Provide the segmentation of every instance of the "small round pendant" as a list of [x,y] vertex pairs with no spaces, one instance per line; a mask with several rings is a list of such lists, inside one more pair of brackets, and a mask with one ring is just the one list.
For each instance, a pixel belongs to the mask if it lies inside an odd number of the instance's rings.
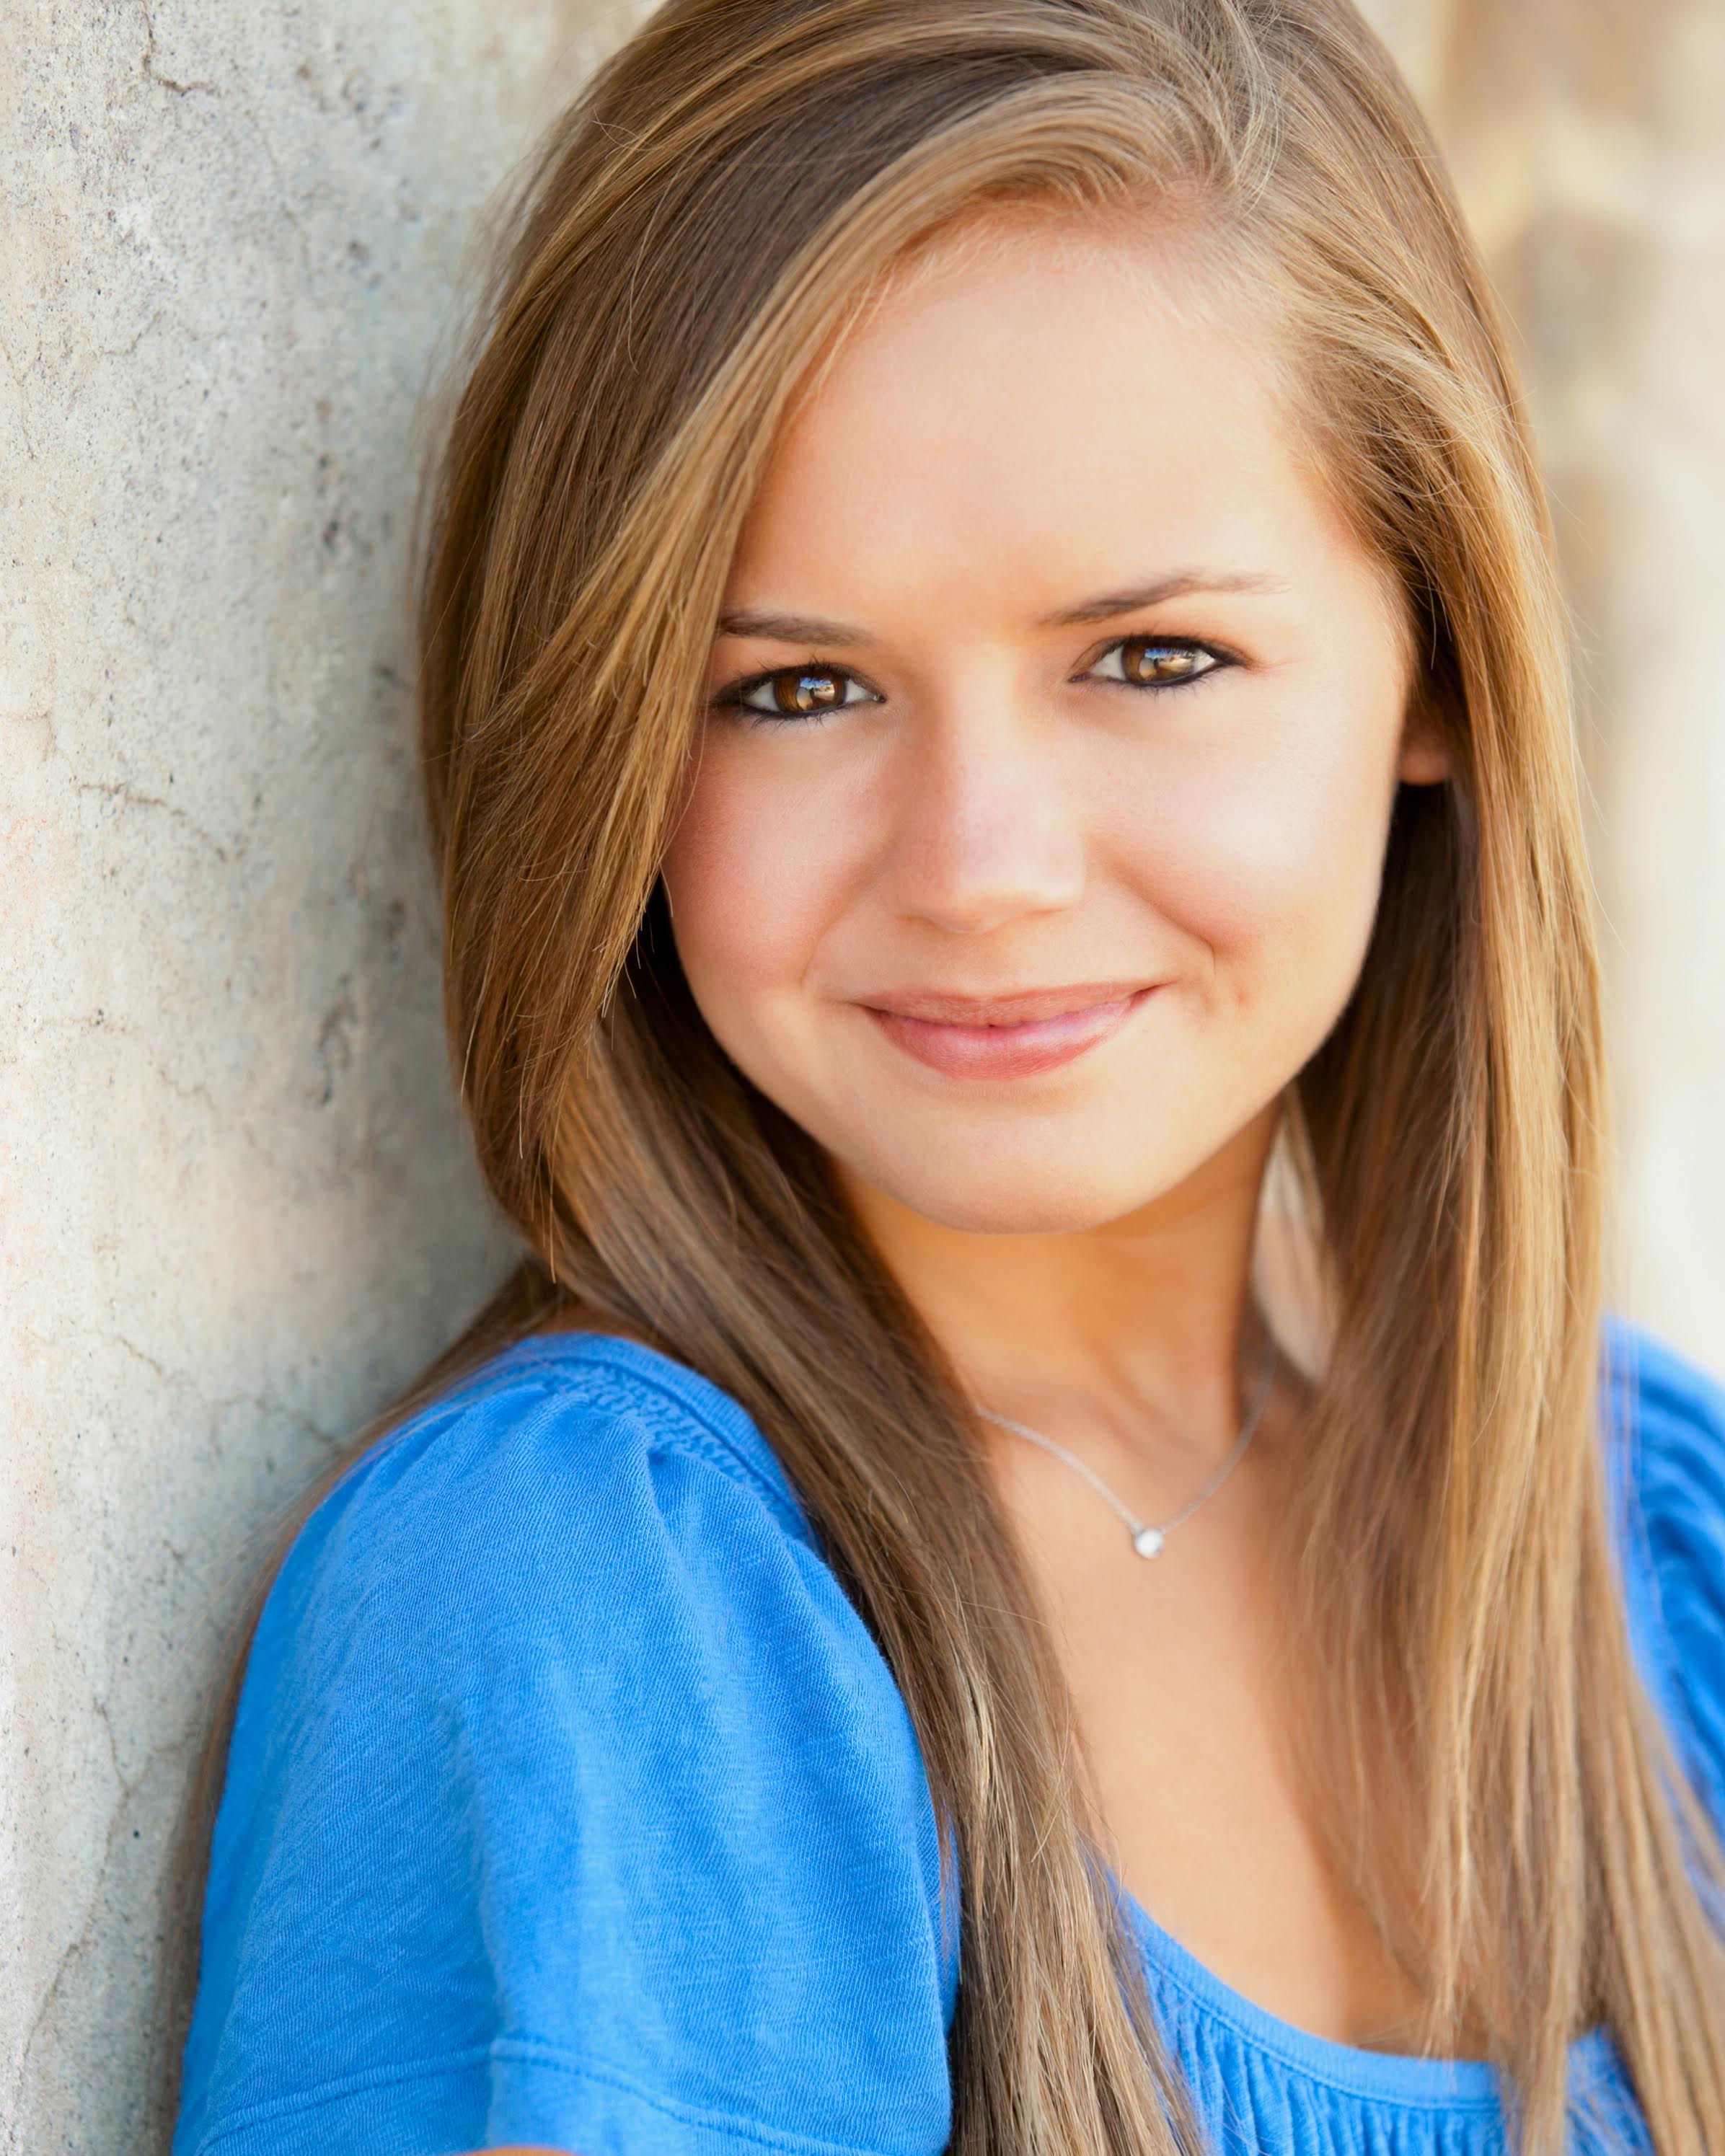
[[1132,1546],[1137,1554],[1145,1558],[1153,1558],[1158,1555],[1163,1548],[1165,1537],[1162,1530],[1153,1526],[1146,1526],[1137,1532],[1132,1537]]

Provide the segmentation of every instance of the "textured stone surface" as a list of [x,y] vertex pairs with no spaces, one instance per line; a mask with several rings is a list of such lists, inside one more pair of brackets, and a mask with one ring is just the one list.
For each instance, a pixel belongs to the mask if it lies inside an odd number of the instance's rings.
[[452,1114],[437,1012],[434,946],[404,699],[404,543],[413,502],[413,415],[480,200],[627,14],[554,0],[13,2],[4,12],[6,216],[0,292],[3,438],[0,860],[0,1349],[8,1429],[0,1652],[8,1726],[0,1769],[0,2146],[62,2156],[113,2156],[143,2146],[139,2045],[164,1830],[247,1534],[479,1301],[504,1260]]
[[1725,11],[1717,0],[1368,0],[1434,118],[1517,330],[1552,495],[1574,624],[1596,880],[1603,911],[1623,1220],[1615,1299],[1717,1370],[1725,1371],[1725,674],[1717,653],[1718,593],[1725,586],[1725,403],[1719,388],[1725,308]]
[[[466,1163],[444,1081],[403,688],[403,572],[413,465],[411,419],[479,202],[563,92],[639,10],[567,0],[13,0],[0,18],[7,213],[0,273],[0,1357],[6,1419],[0,1522],[0,2146],[80,2156],[142,2150],[141,2037],[164,1832],[249,1533],[474,1305],[504,1259]],[[1436,115],[1524,338],[1582,639],[1627,1169],[1625,1300],[1716,1363],[1725,1352],[1725,685],[1712,629],[1725,567],[1725,425],[1715,382],[1725,334],[1725,21],[1715,0],[1651,0],[1627,22],[1618,0],[1374,0],[1373,8]]]

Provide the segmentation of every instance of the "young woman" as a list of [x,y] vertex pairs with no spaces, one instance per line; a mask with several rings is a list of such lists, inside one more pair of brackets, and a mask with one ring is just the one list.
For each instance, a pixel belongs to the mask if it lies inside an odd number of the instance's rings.
[[475,1328],[318,1498],[274,1573],[224,1731],[177,2156],[425,2156],[511,2143],[599,2156],[1122,2156],[1725,2150],[1725,1394],[1601,1308],[1604,1152],[1596,971],[1558,606],[1524,419],[1489,295],[1429,141],[1389,64],[1343,0],[670,0],[582,99],[526,194],[440,468],[424,588],[422,699],[454,1058],[486,1176],[523,1240],[521,1267]]

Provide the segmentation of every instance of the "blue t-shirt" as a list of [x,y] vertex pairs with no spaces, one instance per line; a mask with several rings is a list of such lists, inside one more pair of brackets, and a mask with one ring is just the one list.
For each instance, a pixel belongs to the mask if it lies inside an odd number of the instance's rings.
[[[915,1734],[890,1669],[819,1551],[784,1470],[738,1404],[683,1365],[613,1337],[558,1334],[520,1342],[415,1416],[352,1468],[303,1527],[267,1601],[246,1671],[212,1853],[200,1984],[173,2156],[428,2156],[517,2142],[606,2156],[937,2156],[951,2118],[947,2041],[957,1987],[957,1898],[942,1899],[938,1830]],[[1128,1898],[1156,2012],[1219,2156],[1485,2156],[1504,2148],[1503,2112],[1491,2068],[1360,2050],[1301,2033],[1222,1984]],[[1725,1393],[1643,1333],[1614,1324],[1614,1433],[1635,1405],[1635,1445],[1607,1449],[1632,1518],[1623,1576],[1640,1666],[1716,1817],[1725,1804]],[[1613,2044],[1598,2030],[1573,2051],[1576,2150],[1646,2148]]]

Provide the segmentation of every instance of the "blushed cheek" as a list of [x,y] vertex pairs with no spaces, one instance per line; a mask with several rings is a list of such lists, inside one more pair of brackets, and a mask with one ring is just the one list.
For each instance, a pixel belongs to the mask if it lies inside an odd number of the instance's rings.
[[845,888],[844,849],[829,803],[809,795],[808,788],[773,781],[723,752],[706,758],[691,787],[663,868],[680,956],[698,1002],[733,1004],[755,993],[802,983]]
[[1207,958],[1221,1006],[1280,1004],[1281,1022],[1295,1033],[1332,1022],[1358,975],[1376,909],[1391,787],[1371,752],[1332,752],[1277,758],[1272,766],[1163,790],[1154,802],[1142,803],[1129,836],[1116,829],[1132,865],[1127,872],[1142,896]]

